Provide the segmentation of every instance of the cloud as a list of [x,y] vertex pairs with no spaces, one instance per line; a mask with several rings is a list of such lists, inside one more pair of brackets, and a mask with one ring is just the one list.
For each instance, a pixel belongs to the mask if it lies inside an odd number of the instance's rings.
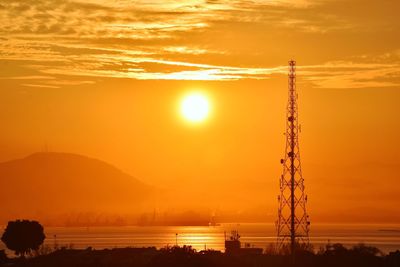
[[[10,77],[6,77],[6,79],[25,80],[42,80],[55,79],[55,78],[50,76],[36,75],[37,76],[33,75],[31,76],[22,76]],[[4,77],[1,79],[5,79]]]
[[[71,80],[53,81],[47,81],[58,75],[76,77],[98,77],[127,78],[145,80],[228,80],[251,79],[269,79],[273,75],[286,75],[287,66],[278,66],[266,68],[260,67],[242,67],[231,65],[208,64],[156,58],[159,54],[158,48],[145,47],[138,50],[130,50],[74,45],[44,44],[38,42],[27,49],[21,48],[22,44],[12,47],[14,52],[2,57],[9,59],[18,59],[23,53],[23,58],[29,58],[29,61],[41,63],[30,65],[40,73],[37,75],[10,77],[8,79],[29,79],[42,80],[42,84],[47,86],[62,85],[75,85],[92,83],[94,81],[75,81]],[[399,86],[400,68],[397,49],[396,51],[375,57],[365,56],[356,59],[356,61],[365,60],[361,63],[350,61],[333,61],[317,65],[302,65],[298,67],[298,72],[302,79],[311,83],[316,87],[323,88],[357,88]],[[206,49],[177,46],[163,47],[163,51],[195,55],[202,55],[212,53]],[[41,52],[45,46],[46,53]]]
[[28,84],[24,83],[20,85],[30,87],[46,88],[56,88],[54,89],[60,88],[59,86],[55,86],[42,84]]
[[316,87],[323,88],[335,88],[339,89],[360,88],[368,88],[391,87],[400,85],[400,64],[376,63],[356,63],[349,61],[337,61],[335,62],[329,62],[323,65],[305,66],[300,67],[299,75],[304,76],[304,79],[312,82]]
[[[276,50],[284,55],[295,49],[302,51],[308,48],[310,43],[321,45],[326,34],[332,40],[342,33],[353,33],[356,23],[348,16],[342,16],[337,10],[341,7],[333,1],[313,0],[194,0],[182,1],[140,0],[136,1],[120,0],[111,1],[101,0],[63,0],[57,1],[43,0],[2,1],[0,11],[0,22],[3,26],[0,30],[0,60],[18,66],[19,75],[8,75],[9,79],[34,80],[46,85],[55,86],[82,84],[86,81],[73,81],[78,77],[105,77],[143,79],[212,80],[268,79],[273,75],[286,74],[286,67],[280,65],[281,59],[276,60]],[[309,63],[299,67],[300,74],[317,88],[354,88],[399,85],[399,60],[395,53],[389,52],[390,56],[366,53],[368,58],[338,58]],[[343,53],[351,53],[350,48],[345,48]]]

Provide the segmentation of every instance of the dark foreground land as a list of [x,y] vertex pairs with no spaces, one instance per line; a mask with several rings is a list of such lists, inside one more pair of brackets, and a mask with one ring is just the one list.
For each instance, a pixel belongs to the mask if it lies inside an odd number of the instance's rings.
[[400,267],[400,251],[393,252],[387,255],[382,255],[376,248],[359,245],[348,250],[339,244],[337,244],[325,249],[321,250],[317,253],[309,252],[299,252],[295,259],[295,263],[292,265],[292,257],[288,255],[258,254],[250,253],[223,253],[212,250],[197,252],[189,247],[170,247],[161,249],[151,248],[128,248],[97,250],[88,249],[84,250],[68,249],[61,249],[48,254],[24,259],[9,259],[3,258],[2,266],[51,267],[123,267],[127,266],[144,267],[233,267],[254,267],[258,266],[281,267],[287,266],[310,267],[347,267],[345,266],[354,267]]

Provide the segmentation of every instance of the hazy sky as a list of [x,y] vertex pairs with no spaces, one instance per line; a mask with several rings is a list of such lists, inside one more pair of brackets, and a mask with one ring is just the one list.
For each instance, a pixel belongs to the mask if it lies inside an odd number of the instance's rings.
[[[398,194],[400,158],[400,123],[398,110],[400,97],[400,2],[396,0],[371,1],[353,0],[264,0],[154,1],[104,0],[22,0],[18,1],[0,0],[0,122],[0,159],[5,161],[45,149],[83,154],[109,162],[147,183],[174,189],[178,194],[191,197],[190,207],[206,206],[217,209],[237,207],[238,211],[257,210],[274,218],[277,209],[278,180],[281,170],[279,161],[284,151],[285,110],[287,93],[287,61],[293,57],[298,63],[298,84],[302,133],[300,142],[304,176],[312,220],[375,221],[400,221],[398,210],[400,199]],[[193,89],[208,95],[212,108],[210,116],[203,124],[189,125],[179,114],[179,100]]]

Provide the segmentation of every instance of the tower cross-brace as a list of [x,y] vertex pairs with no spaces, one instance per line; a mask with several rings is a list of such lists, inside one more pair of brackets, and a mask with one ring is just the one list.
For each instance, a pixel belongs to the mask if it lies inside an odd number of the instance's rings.
[[283,171],[280,180],[280,194],[278,197],[279,206],[278,211],[278,218],[276,223],[277,231],[277,247],[279,251],[284,248],[290,246],[290,251],[293,255],[298,246],[309,246],[309,227],[310,223],[306,208],[307,196],[304,189],[304,181],[301,168],[299,142],[298,138],[299,134],[298,109],[296,87],[296,62],[292,59],[289,63],[288,86],[289,91],[287,108],[286,129],[286,142],[285,157],[280,161],[283,167]]

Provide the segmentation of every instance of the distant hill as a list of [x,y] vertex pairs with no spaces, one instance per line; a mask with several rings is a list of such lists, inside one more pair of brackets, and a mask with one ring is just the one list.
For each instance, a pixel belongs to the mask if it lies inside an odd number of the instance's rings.
[[0,201],[1,205],[0,222],[10,219],[25,217],[46,218],[54,218],[62,214],[82,214],[86,213],[107,214],[117,214],[122,213],[126,214],[138,212],[141,206],[151,195],[152,188],[133,177],[102,161],[75,154],[61,153],[36,153],[24,158],[0,163]]

